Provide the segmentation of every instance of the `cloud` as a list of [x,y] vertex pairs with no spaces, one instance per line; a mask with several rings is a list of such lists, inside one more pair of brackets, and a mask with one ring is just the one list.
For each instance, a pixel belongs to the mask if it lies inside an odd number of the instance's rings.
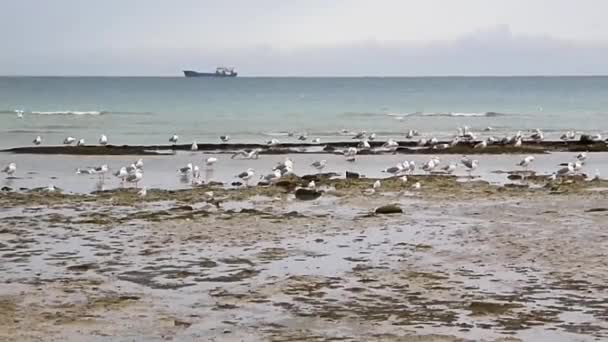
[[208,48],[204,46],[191,48],[119,48],[104,50],[72,51],[64,55],[50,55],[41,51],[39,56],[24,56],[18,60],[0,57],[0,74],[122,75],[179,75],[183,68],[213,69],[218,64],[235,65],[242,75],[263,76],[424,76],[457,75],[608,75],[608,64],[604,61],[608,53],[608,43],[590,43],[567,41],[544,36],[513,34],[506,25],[484,30],[479,30],[453,40],[422,42],[365,40],[355,43],[332,46],[311,46],[292,49],[280,49],[268,44],[238,48]]

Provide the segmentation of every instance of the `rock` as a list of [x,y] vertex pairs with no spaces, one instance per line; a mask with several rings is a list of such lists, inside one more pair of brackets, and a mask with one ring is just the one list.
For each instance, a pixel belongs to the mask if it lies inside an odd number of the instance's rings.
[[354,172],[346,171],[346,179],[359,179],[360,177],[359,173]]
[[394,204],[389,204],[391,205],[385,205],[377,208],[375,211],[376,214],[390,214],[403,213],[403,211],[398,205]]
[[243,185],[243,183],[236,181],[234,182],[232,182],[231,185],[237,187],[239,187]]
[[584,135],[581,135],[580,140],[581,143],[592,144],[595,142],[592,138],[592,136],[586,134],[582,134]]
[[322,193],[318,191],[301,188],[297,190],[296,189],[295,196],[296,198],[302,200],[314,200],[320,197]]
[[4,192],[8,192],[13,191],[13,189],[7,186],[3,186],[0,190]]

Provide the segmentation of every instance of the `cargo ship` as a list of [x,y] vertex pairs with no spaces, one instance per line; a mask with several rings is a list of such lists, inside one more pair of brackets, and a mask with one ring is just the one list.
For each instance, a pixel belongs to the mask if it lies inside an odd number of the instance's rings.
[[235,77],[239,74],[233,68],[221,67],[217,67],[214,73],[208,73],[200,72],[189,70],[184,70],[183,72],[186,78],[187,77]]

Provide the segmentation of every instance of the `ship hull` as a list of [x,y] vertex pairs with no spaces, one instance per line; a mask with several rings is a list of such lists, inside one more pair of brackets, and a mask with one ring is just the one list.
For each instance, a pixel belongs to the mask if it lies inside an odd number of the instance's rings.
[[204,73],[188,70],[184,70],[186,71],[183,71],[185,77],[210,77],[223,78],[227,78],[236,77],[238,73],[234,73],[228,74],[229,73],[224,74],[220,73]]

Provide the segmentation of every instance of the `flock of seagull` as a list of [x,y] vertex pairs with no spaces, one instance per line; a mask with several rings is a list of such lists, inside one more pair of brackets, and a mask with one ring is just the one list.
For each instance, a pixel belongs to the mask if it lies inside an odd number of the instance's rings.
[[[472,178],[472,172],[478,168],[479,164],[478,160],[463,156],[459,163],[452,161],[442,166],[439,157],[432,157],[418,168],[428,174],[434,173],[453,174],[460,164],[465,167],[468,176]],[[467,127],[458,128],[457,133],[449,143],[440,144],[435,137],[428,139],[421,138],[416,145],[422,147],[428,147],[439,150],[457,145],[460,141],[476,141],[478,136]],[[369,142],[376,139],[376,134],[363,131],[354,134],[344,129],[341,133],[353,135],[352,139],[359,139],[358,147],[350,147],[341,151],[346,161],[355,162],[357,154],[361,151],[372,149]],[[123,187],[128,183],[133,184],[138,187],[143,178],[143,160],[139,159],[135,162],[116,171],[112,174],[119,179]],[[579,174],[587,158],[587,153],[583,152],[577,155],[574,161],[560,164],[562,167],[548,177],[549,181],[560,176]],[[292,159],[286,157],[284,161],[275,166],[269,174],[260,176],[261,183],[269,184],[288,174],[294,174],[294,164]],[[407,182],[407,175],[412,175],[417,167],[416,162],[407,160],[385,169],[381,172],[400,177],[403,182]],[[475,149],[484,148],[492,144],[511,144],[515,146],[521,146],[524,136],[520,130],[514,136],[507,136],[501,139],[490,137],[474,145]],[[194,186],[203,184],[199,166],[189,163],[177,170],[182,177],[191,178]],[[75,174],[99,175],[102,181],[110,170],[107,164],[90,168],[78,168]],[[240,150],[232,154],[231,159],[258,159],[261,149]],[[399,147],[399,143],[393,139],[388,139],[385,143],[374,151],[381,151],[393,152]],[[255,169],[249,168],[235,176],[249,185],[249,181],[255,177]],[[515,165],[522,167],[526,173],[531,164],[535,161],[535,156],[528,155]],[[85,140],[69,136],[64,139],[63,144],[68,145],[85,146]],[[543,141],[544,133],[539,129],[535,129],[525,138],[535,141]],[[2,171],[9,176],[13,176],[17,170],[17,164],[11,161]],[[320,172],[327,166],[327,160],[318,160],[309,165]],[[219,160],[215,157],[208,157],[202,161],[208,170]],[[575,139],[577,135],[572,130],[562,134],[561,140],[567,141]],[[419,131],[411,130],[406,133],[406,139],[412,139],[420,135]],[[98,140],[99,145],[104,146],[108,144],[108,137],[103,133]],[[218,137],[222,143],[228,143],[231,139],[227,134]],[[179,136],[175,134],[168,139],[170,143],[177,144]],[[36,146],[42,144],[42,136],[36,136],[33,142]],[[272,146],[281,143],[276,139],[267,140],[267,145]],[[304,141],[308,139],[308,134],[301,134],[297,140]],[[191,151],[199,150],[196,141],[191,144]],[[601,135],[597,134],[592,137],[593,140],[602,140]],[[146,196],[146,187],[140,191],[140,195]],[[412,187],[420,189],[420,183],[416,182]],[[379,182],[370,189],[375,191],[379,186]],[[313,143],[320,143],[320,138],[314,138]],[[484,131],[492,131],[491,126]],[[309,187],[314,187],[313,181]],[[293,136],[293,132],[288,135]]]

